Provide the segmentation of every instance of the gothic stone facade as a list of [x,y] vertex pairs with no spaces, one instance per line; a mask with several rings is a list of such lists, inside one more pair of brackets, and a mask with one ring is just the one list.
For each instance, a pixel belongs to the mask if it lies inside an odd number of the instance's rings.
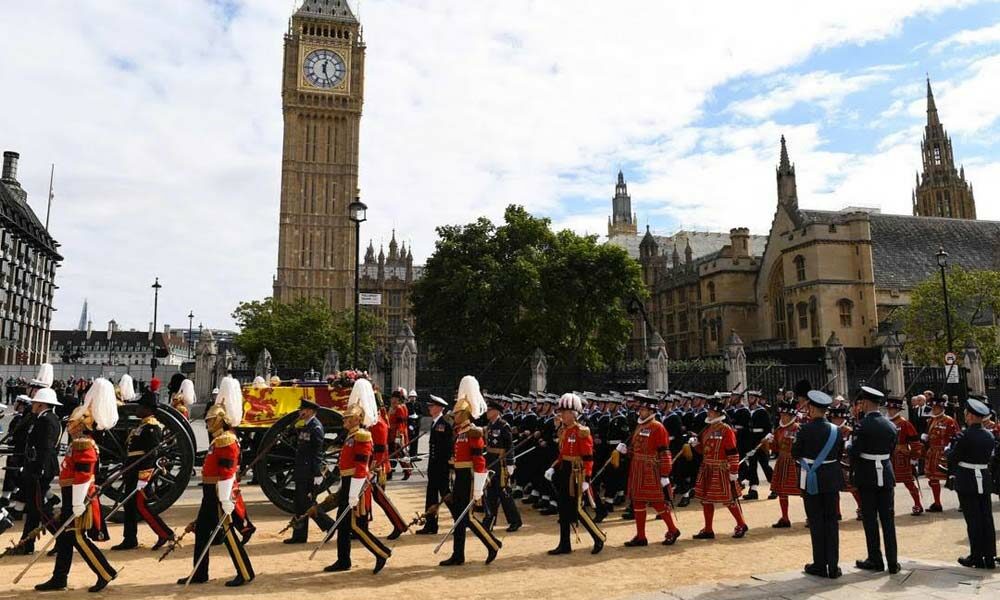
[[0,364],[38,364],[47,360],[53,304],[55,271],[62,259],[58,251],[59,244],[53,239],[27,203],[27,194],[18,182],[17,173],[19,155],[15,152],[4,152],[2,172],[0,176]]
[[[733,228],[728,235],[681,232],[669,238],[655,236],[648,230],[641,240],[636,236],[612,236],[609,241],[631,250],[638,244],[638,257],[651,297],[647,305],[653,327],[665,338],[672,359],[719,355],[731,331],[736,331],[752,350],[819,348],[834,333],[846,347],[871,347],[879,344],[886,331],[891,331],[894,310],[909,303],[910,290],[937,271],[936,254],[940,246],[949,251],[951,262],[968,269],[1000,269],[1000,223],[976,220],[971,186],[965,180],[964,169],[955,172],[950,140],[945,136],[928,82],[928,121],[922,148],[924,170],[915,195],[915,216],[890,215],[869,209],[826,211],[802,209],[798,202],[795,167],[790,161],[783,137],[777,174],[777,205],[768,236],[751,236],[746,228]],[[631,356],[641,358],[643,327],[636,322]]]
[[398,245],[394,231],[387,256],[381,247],[376,258],[373,244],[370,242],[361,268],[359,286],[362,293],[376,293],[381,295],[381,304],[377,306],[365,306],[364,310],[371,310],[383,321],[383,325],[376,333],[377,348],[389,349],[396,338],[403,330],[403,325],[407,323],[412,329],[414,322],[410,298],[414,282],[422,275],[423,266],[414,266],[412,250],[408,250],[405,243]]
[[274,297],[283,303],[304,297],[324,298],[335,311],[353,307],[355,255],[355,227],[349,218],[348,206],[358,194],[358,164],[359,134],[363,97],[365,46],[361,38],[361,27],[345,0],[305,0],[292,18],[285,38],[282,89],[284,132],[277,274],[274,283]]

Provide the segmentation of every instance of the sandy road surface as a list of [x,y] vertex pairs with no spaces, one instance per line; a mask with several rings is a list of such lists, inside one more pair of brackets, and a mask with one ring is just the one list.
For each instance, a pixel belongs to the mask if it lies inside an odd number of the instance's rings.
[[[256,487],[245,491],[258,532],[248,548],[259,577],[250,586],[230,590],[221,584],[234,574],[223,547],[212,549],[211,583],[183,590],[173,582],[192,568],[192,542],[161,563],[149,548],[155,537],[142,525],[139,538],[144,548],[127,552],[106,552],[113,565],[126,569],[104,593],[122,600],[146,600],[183,597],[222,598],[251,594],[259,598],[290,598],[303,593],[325,598],[371,594],[409,600],[445,598],[573,598],[577,600],[619,598],[680,585],[800,568],[809,558],[809,540],[800,499],[792,499],[793,529],[771,530],[779,511],[776,500],[743,503],[751,529],[745,540],[729,539],[733,521],[726,510],[716,510],[716,541],[696,541],[689,538],[702,526],[702,512],[696,504],[680,510],[679,523],[684,536],[673,548],[654,544],[664,531],[662,523],[649,523],[650,548],[626,549],[621,545],[634,534],[634,525],[613,515],[603,525],[608,534],[608,546],[600,556],[591,556],[586,538],[570,556],[550,557],[544,553],[558,542],[555,517],[541,517],[531,510],[525,511],[525,528],[514,534],[500,533],[505,544],[497,561],[484,567],[485,550],[470,533],[465,567],[445,569],[436,565],[450,553],[450,542],[437,556],[431,553],[439,538],[407,534],[390,544],[394,553],[383,573],[372,576],[373,559],[356,541],[353,556],[354,568],[350,573],[326,574],[320,569],[336,559],[333,542],[312,561],[306,560],[314,545],[286,546],[277,534],[289,517],[268,504]],[[909,495],[899,486],[897,496],[899,543],[902,557],[951,560],[963,553],[966,531],[953,494],[946,491],[946,510],[944,514],[909,517]],[[51,573],[53,558],[42,558],[17,587],[10,582],[27,561],[27,557],[9,557],[0,562],[0,600],[21,598]],[[842,500],[847,518],[842,527],[842,562],[864,557],[864,538],[860,522],[853,521],[854,501],[844,493]],[[405,516],[410,518],[423,503],[423,481],[389,482],[389,493]],[[164,517],[177,530],[195,516],[199,491],[193,487]],[[70,578],[70,592],[48,594],[55,597],[79,596],[95,580],[83,562],[76,558]],[[379,512],[372,530],[383,536],[390,530]],[[1,538],[0,543],[6,547],[21,523]],[[113,544],[120,540],[120,525],[112,526]],[[319,535],[312,525],[311,540],[318,541]],[[451,523],[442,518],[442,533]]]

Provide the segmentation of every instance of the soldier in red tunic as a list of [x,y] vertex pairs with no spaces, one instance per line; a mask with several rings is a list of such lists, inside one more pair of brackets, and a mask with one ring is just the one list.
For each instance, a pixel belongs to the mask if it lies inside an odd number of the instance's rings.
[[741,508],[738,502],[740,494],[739,483],[739,457],[734,430],[725,423],[724,402],[718,398],[710,398],[707,402],[708,413],[705,427],[698,438],[692,439],[692,445],[703,457],[695,485],[695,497],[702,503],[705,525],[703,529],[694,535],[694,539],[714,539],[713,521],[714,517],[714,504],[719,503],[727,505],[736,522],[733,538],[743,538],[749,529],[744,520]]
[[[828,410],[828,416],[831,423],[838,427],[843,442],[846,447],[848,441],[852,439],[853,433],[853,429],[848,422],[848,418],[852,410],[850,406],[846,403],[842,403],[838,406],[832,407]],[[862,520],[860,508],[860,497],[857,488],[850,483],[850,457],[849,453],[845,448],[842,454],[839,458],[843,470],[844,478],[844,490],[850,493],[856,501],[856,520]],[[838,517],[841,513],[838,506]]]
[[916,468],[923,450],[922,443],[914,425],[903,416],[902,411],[905,401],[901,398],[889,396],[886,401],[887,416],[898,431],[897,444],[892,455],[893,467],[896,484],[902,483],[910,493],[914,503],[911,514],[915,516],[921,515],[924,511],[919,490],[916,484]]
[[[211,438],[210,446],[202,467],[202,498],[196,521],[188,525],[188,531],[194,531],[196,537],[193,557],[196,562],[206,547],[212,544],[215,537],[222,536],[237,575],[225,584],[228,588],[242,586],[255,578],[253,567],[241,541],[233,533],[234,488],[239,467],[240,447],[239,441],[233,430],[241,423],[243,412],[243,399],[241,387],[236,379],[226,376],[219,385],[220,390],[215,403],[208,410],[205,417],[206,427]],[[206,553],[200,563],[196,564],[190,583],[194,584],[207,583],[209,576],[209,554]],[[184,585],[188,581],[186,577],[178,580],[177,584]],[[223,527],[217,530],[221,518]]]
[[440,562],[440,566],[459,566],[464,564],[466,528],[470,528],[487,550],[486,565],[494,561],[502,544],[472,512],[471,503],[482,504],[488,476],[485,457],[485,437],[482,430],[472,423],[487,411],[486,401],[481,392],[478,381],[473,376],[464,376],[460,383],[456,403],[452,411],[454,426],[454,441],[453,452],[454,482],[449,510],[456,521],[453,531],[453,552],[449,558]]
[[927,430],[919,439],[926,444],[925,465],[925,470],[933,496],[934,503],[927,508],[927,512],[942,512],[941,499],[941,482],[948,480],[948,473],[940,467],[945,454],[944,450],[959,431],[959,427],[953,418],[944,413],[947,406],[947,398],[943,396],[936,396],[927,400],[932,408]]
[[[338,518],[348,510],[352,513],[340,521],[337,533],[337,560],[323,569],[327,572],[349,571],[351,567],[351,538],[357,538],[375,558],[374,575],[382,571],[392,551],[369,532],[365,525],[371,502],[370,477],[368,466],[373,452],[372,435],[365,427],[372,427],[378,420],[379,412],[374,390],[368,379],[357,379],[353,385],[344,416],[344,426],[348,433],[341,451],[339,462],[341,485],[338,495]],[[329,530],[325,523],[322,527]]]
[[407,525],[386,494],[385,487],[391,468],[389,461],[389,427],[384,410],[380,407],[378,420],[368,428],[372,438],[372,451],[370,469],[373,476],[371,485],[372,497],[374,501],[382,510],[393,526],[393,531],[387,536],[387,540],[395,540],[408,529]]
[[118,421],[117,404],[114,387],[107,379],[97,378],[84,398],[83,405],[74,410],[68,421],[67,430],[71,440],[68,454],[64,457],[59,474],[59,479],[62,492],[62,513],[59,518],[59,526],[71,520],[71,524],[61,533],[56,543],[56,559],[52,577],[47,581],[35,586],[36,591],[51,591],[65,589],[73,558],[74,547],[98,578],[96,584],[89,588],[89,592],[100,592],[117,576],[117,572],[108,562],[102,553],[86,535],[93,521],[100,518],[100,508],[98,498],[94,497],[95,491],[94,481],[99,461],[99,451],[93,437],[93,430],[110,430]]
[[[412,473],[412,467],[406,449],[409,444],[409,434],[408,430],[409,420],[409,413],[405,404],[407,393],[405,389],[399,388],[394,390],[390,398],[390,407],[388,413],[389,437],[389,452],[396,455],[403,471],[403,481],[408,480]],[[395,459],[390,467],[394,470]]]
[[670,479],[672,468],[672,455],[669,448],[670,438],[665,428],[656,418],[657,399],[639,392],[636,396],[640,403],[638,410],[638,424],[628,444],[622,443],[617,446],[618,453],[629,456],[628,495],[632,502],[637,534],[634,538],[625,543],[626,547],[647,546],[646,529],[647,506],[651,506],[668,527],[662,545],[673,545],[681,535],[668,502],[671,496]]
[[589,429],[576,422],[583,408],[581,399],[577,395],[569,393],[562,396],[558,403],[559,418],[562,426],[559,436],[559,445],[557,459],[544,473],[544,477],[554,484],[557,494],[560,534],[559,545],[548,552],[551,556],[572,553],[569,533],[571,527],[580,522],[593,539],[592,555],[600,553],[606,540],[606,535],[594,522],[584,508],[584,496],[588,493],[593,469],[593,438]]
[[771,482],[772,493],[777,493],[781,514],[781,518],[771,526],[775,528],[790,528],[791,524],[788,512],[789,508],[789,496],[800,496],[799,479],[799,466],[792,454],[792,450],[799,427],[797,408],[794,402],[781,402],[778,408],[779,418],[779,424],[773,434],[769,434],[771,446],[775,451],[777,455]]

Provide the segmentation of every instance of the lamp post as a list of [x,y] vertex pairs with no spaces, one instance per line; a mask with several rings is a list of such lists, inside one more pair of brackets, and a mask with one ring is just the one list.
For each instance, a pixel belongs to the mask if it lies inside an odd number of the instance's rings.
[[953,351],[953,337],[951,321],[949,301],[946,278],[946,269],[948,265],[948,253],[943,250],[943,247],[939,247],[939,251],[936,255],[938,265],[940,269],[943,296],[947,338],[947,352]]
[[153,338],[150,340],[152,345],[152,357],[150,362],[151,370],[151,381],[154,376],[155,378],[156,365],[157,367],[155,337],[157,332],[158,324],[158,295],[159,291],[162,287],[158,280],[158,277],[156,277],[153,285],[151,286],[154,291],[154,310],[153,333]]
[[193,319],[194,317],[193,310],[191,310],[188,315],[189,321],[188,341],[189,351],[189,360],[193,355],[193,336],[192,338],[193,330]]
[[366,215],[367,207],[357,196],[354,201],[349,205],[349,211],[350,219],[355,225],[355,272],[354,295],[354,321],[353,344],[353,355],[352,368],[357,369],[358,361],[360,317],[359,311],[360,299],[359,281],[360,277],[360,226],[362,222],[366,221]]

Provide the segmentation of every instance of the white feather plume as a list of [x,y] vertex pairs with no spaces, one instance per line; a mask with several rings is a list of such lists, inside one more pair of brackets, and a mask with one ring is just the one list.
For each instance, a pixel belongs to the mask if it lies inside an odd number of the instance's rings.
[[373,388],[369,380],[361,378],[355,381],[347,404],[348,408],[357,406],[363,411],[362,422],[363,426],[368,427],[376,423],[378,419],[378,408]]
[[118,408],[113,384],[105,378],[96,378],[84,398],[83,406],[89,410],[97,430],[108,430],[114,427],[118,420]]
[[196,395],[193,381],[189,379],[185,379],[181,384],[180,389],[178,394],[187,406],[192,406],[196,401]]
[[216,399],[216,404],[222,405],[228,417],[231,426],[236,427],[241,423],[243,414],[243,398],[241,386],[237,380],[231,376],[227,376],[219,383],[219,393]]
[[119,381],[118,388],[122,402],[130,402],[134,400],[136,396],[133,379],[129,374],[123,374]]
[[480,390],[480,385],[477,379],[473,375],[468,375],[463,377],[460,383],[457,395],[456,403],[464,399],[468,402],[472,410],[471,415],[473,419],[477,419],[486,412],[487,408],[486,402]]

